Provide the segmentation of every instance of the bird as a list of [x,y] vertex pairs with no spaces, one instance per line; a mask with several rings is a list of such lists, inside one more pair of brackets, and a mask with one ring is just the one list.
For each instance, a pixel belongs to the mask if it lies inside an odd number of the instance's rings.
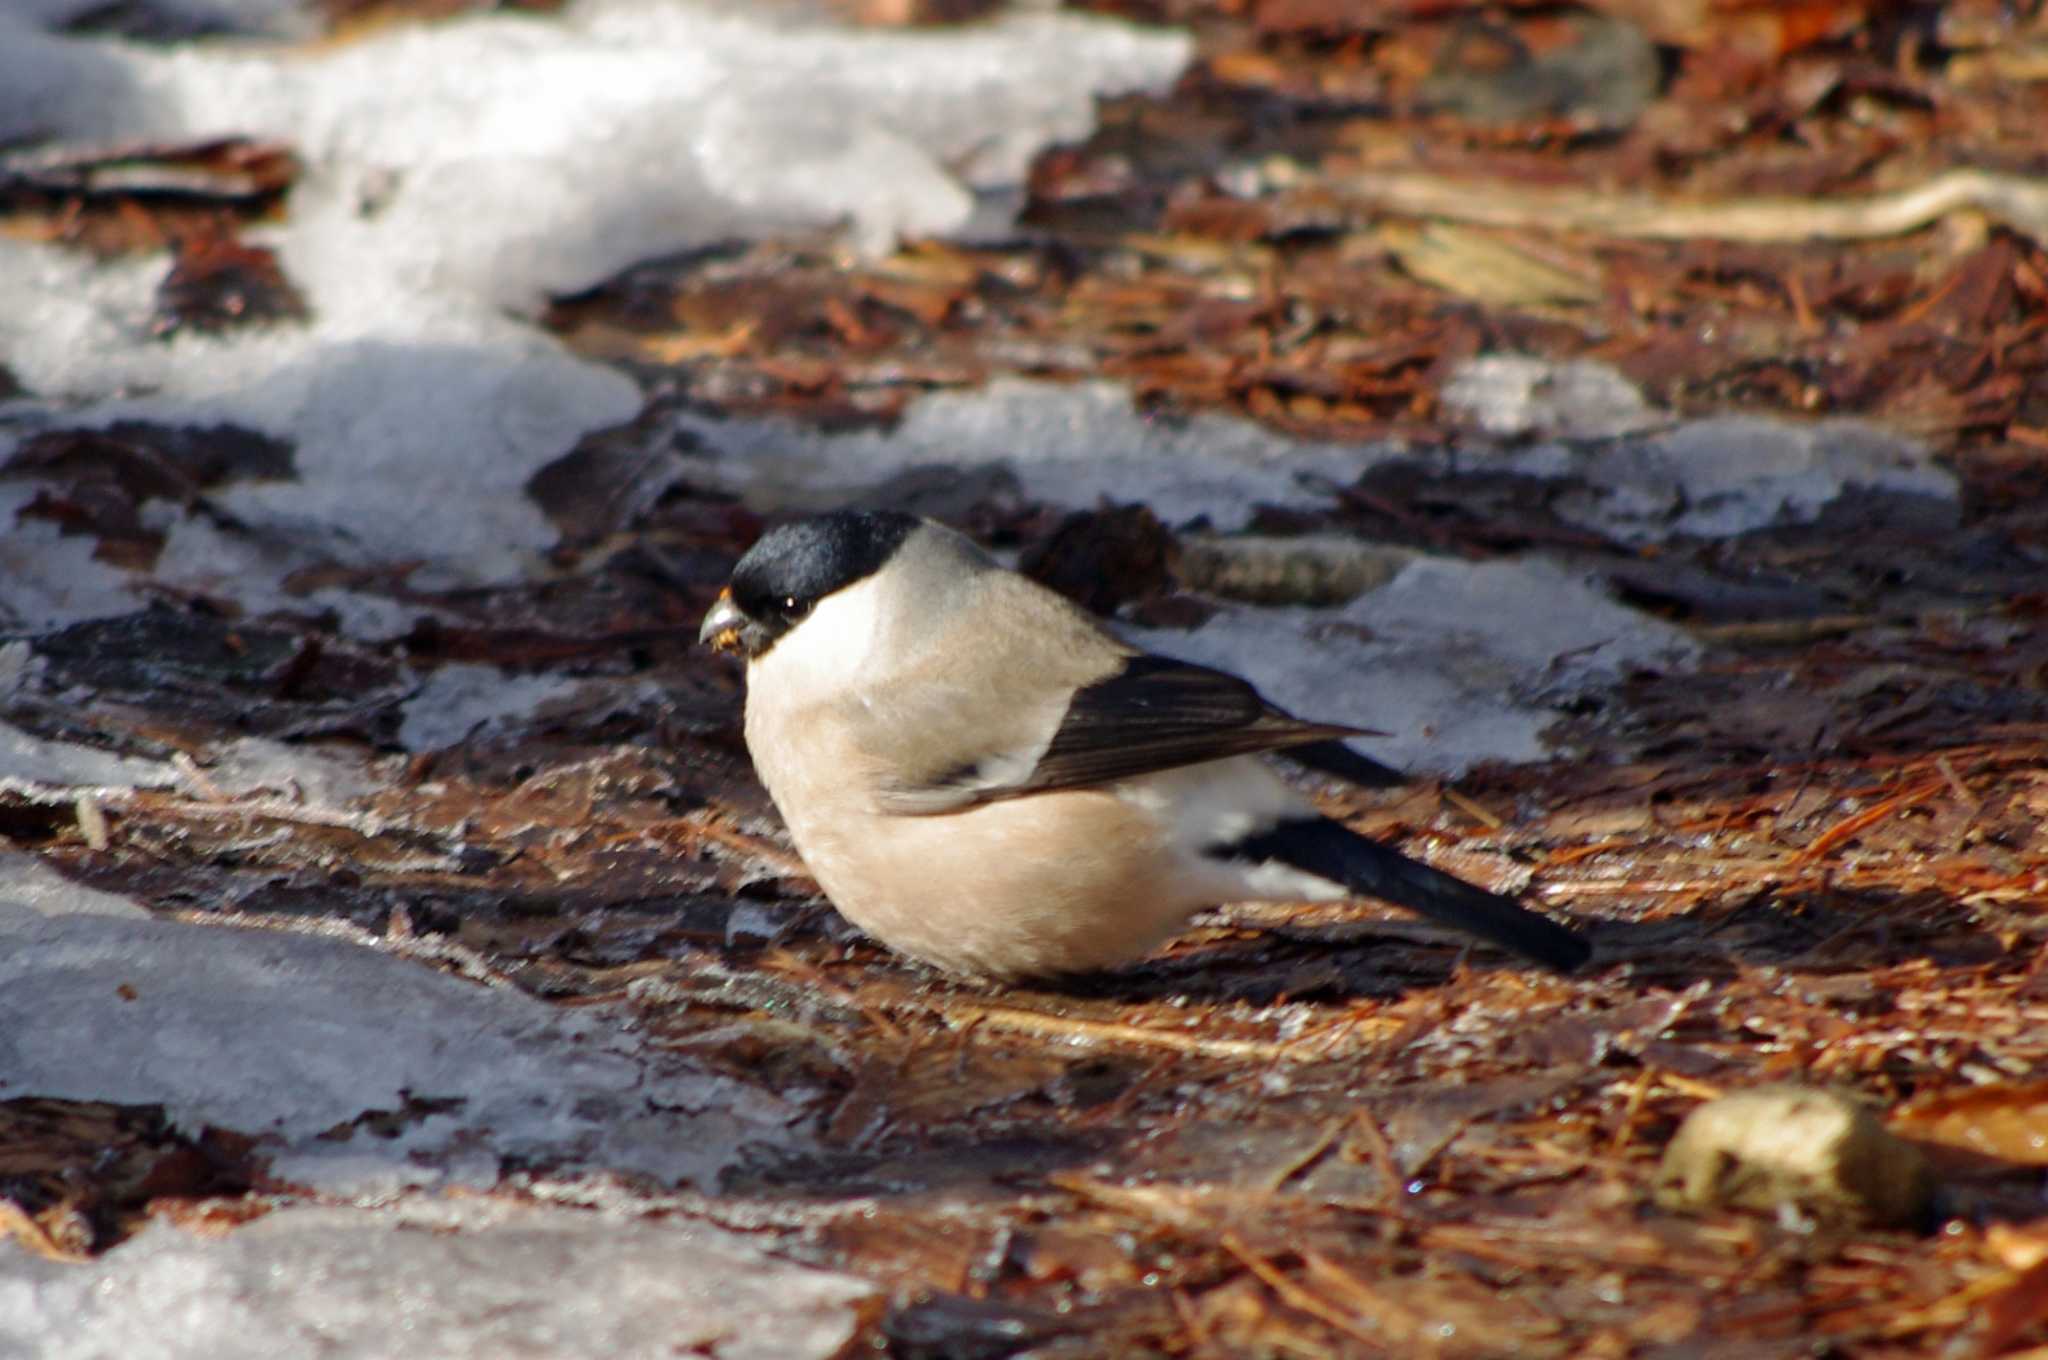
[[819,514],[773,526],[742,555],[701,624],[699,642],[745,658],[744,739],[755,768],[805,864],[840,914],[887,947],[952,974],[1002,983],[1096,973],[1140,958],[1175,934],[1198,909],[1234,902],[1380,898],[1564,973],[1588,961],[1591,946],[1577,931],[1363,836],[1324,816],[1268,762],[1295,752],[1310,766],[1381,784],[1400,776],[1342,745],[1366,729],[1299,719],[1270,704],[1242,677],[1149,653],[1119,639],[1085,609],[996,561],[965,536],[934,521],[894,511],[859,509]]

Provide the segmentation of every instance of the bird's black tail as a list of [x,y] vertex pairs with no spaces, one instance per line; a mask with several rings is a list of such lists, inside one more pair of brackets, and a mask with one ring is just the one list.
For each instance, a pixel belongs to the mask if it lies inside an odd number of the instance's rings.
[[1564,973],[1574,970],[1590,957],[1592,947],[1581,935],[1492,892],[1486,891],[1352,832],[1327,818],[1291,820],[1231,847],[1231,857],[1276,860],[1475,935]]

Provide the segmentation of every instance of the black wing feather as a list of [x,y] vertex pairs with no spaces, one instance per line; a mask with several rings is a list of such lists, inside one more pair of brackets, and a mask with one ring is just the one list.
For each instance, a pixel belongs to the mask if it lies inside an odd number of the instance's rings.
[[1268,704],[1248,682],[1223,672],[1154,655],[1133,656],[1120,672],[1076,692],[1054,737],[1028,777],[1018,785],[989,790],[985,797],[1001,797],[1093,785],[1232,756],[1307,745],[1365,733],[1363,729],[1298,720]]

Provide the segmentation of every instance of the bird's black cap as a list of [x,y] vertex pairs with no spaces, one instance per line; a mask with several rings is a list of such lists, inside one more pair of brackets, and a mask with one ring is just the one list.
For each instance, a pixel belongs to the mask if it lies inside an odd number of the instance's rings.
[[729,585],[732,600],[748,619],[778,637],[824,598],[877,572],[923,521],[896,511],[837,511],[775,527],[755,543],[736,564]]

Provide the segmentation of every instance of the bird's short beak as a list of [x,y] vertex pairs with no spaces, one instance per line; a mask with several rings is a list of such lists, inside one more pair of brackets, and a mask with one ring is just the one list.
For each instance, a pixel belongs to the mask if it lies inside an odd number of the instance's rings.
[[699,644],[707,644],[717,652],[739,652],[742,648],[741,633],[748,621],[733,599],[730,586],[722,590],[702,621],[698,638]]

